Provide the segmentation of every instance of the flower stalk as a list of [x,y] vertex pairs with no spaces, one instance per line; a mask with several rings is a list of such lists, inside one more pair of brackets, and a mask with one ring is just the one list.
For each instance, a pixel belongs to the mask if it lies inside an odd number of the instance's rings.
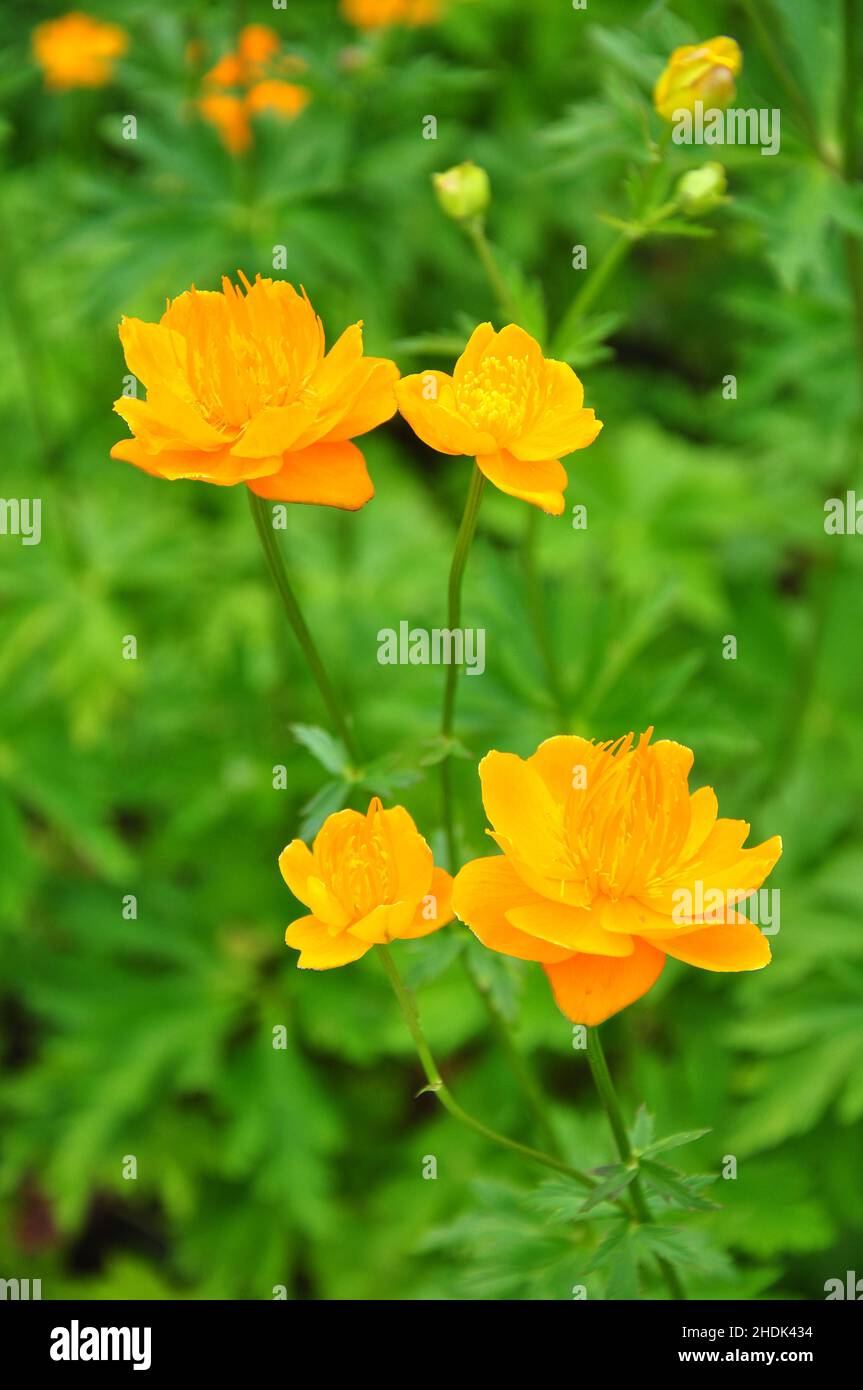
[[497,1146],[518,1154],[522,1157],[567,1176],[586,1189],[591,1189],[597,1185],[588,1175],[549,1154],[518,1142],[493,1130],[470,1114],[457,1102],[443,1079],[424,1034],[418,1010],[413,995],[404,982],[388,947],[380,944],[377,949],[413,1041],[428,1084],[426,1088],[434,1093],[451,1116]]
[[[600,1037],[598,1027],[589,1027],[587,1031],[587,1058],[596,1089],[610,1126],[620,1160],[624,1165],[633,1166],[635,1162],[620,1105],[613,1083]],[[637,1175],[630,1184],[630,1189],[635,1216],[639,1224],[648,1224],[651,1220],[649,1209]],[[676,1270],[666,1260],[659,1258],[658,1263],[672,1298],[679,1301],[686,1300],[686,1295]]]
[[341,704],[325,668],[291,585],[272,524],[270,504],[246,488],[253,519],[273,582],[281,600],[285,613],[304,655],[310,671],[337,732],[355,766],[360,762],[355,740],[342,710]]

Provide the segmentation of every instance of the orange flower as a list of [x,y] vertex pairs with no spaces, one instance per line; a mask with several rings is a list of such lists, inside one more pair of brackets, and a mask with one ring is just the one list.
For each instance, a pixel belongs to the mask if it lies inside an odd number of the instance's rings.
[[[307,68],[304,60],[290,55],[278,57],[281,45],[278,34],[267,25],[251,24],[240,31],[236,52],[224,55],[204,77],[205,93],[197,102],[200,113],[215,127],[229,152],[236,155],[245,152],[252,143],[251,117],[264,111],[285,118],[293,118],[303,110],[310,100],[310,93],[304,88],[276,77],[274,73],[301,73]],[[236,89],[225,96],[205,89]]]
[[665,120],[672,121],[677,110],[695,111],[695,101],[701,101],[708,107],[725,108],[735,95],[734,79],[742,69],[742,52],[735,39],[724,36],[717,36],[696,45],[685,45],[674,50],[654,89],[654,104],[657,111]]
[[349,22],[361,29],[370,30],[398,25],[416,26],[436,22],[442,15],[442,0],[341,0],[342,13]]
[[34,55],[43,73],[47,87],[56,90],[66,90],[78,87],[100,87],[111,80],[116,59],[127,50],[129,41],[126,31],[118,25],[101,22],[84,13],[71,12],[60,18],[39,24],[33,31],[32,42]]
[[605,745],[568,735],[548,739],[528,759],[493,751],[479,763],[484,805],[502,855],[474,860],[459,871],[453,887],[453,909],[487,947],[511,956],[543,963],[559,1007],[574,1022],[595,1026],[647,992],[661,973],[667,955],[711,971],[753,970],[765,966],[772,956],[764,934],[733,907],[759,888],[781,855],[781,840],[775,836],[754,848],[742,848],[750,829],[746,822],[717,818],[717,798],[709,786],[690,794],[687,783],[694,756],[686,747],[666,740],[650,745],[651,729],[634,746],[633,735]]
[[250,89],[247,99],[247,110],[252,114],[267,112],[286,118],[291,118],[299,114],[310,101],[310,93],[306,88],[277,79],[268,79],[260,82]]
[[248,149],[251,143],[252,135],[246,104],[242,98],[230,93],[213,92],[205,95],[198,102],[199,110],[206,120],[217,129],[223,144],[230,153],[237,155]]
[[170,303],[158,324],[127,317],[119,325],[128,369],[147,387],[147,401],[123,396],[113,406],[135,435],[114,445],[110,455],[168,480],[195,479],[226,486],[244,482],[257,494],[272,500],[315,503],[356,511],[375,493],[361,453],[351,441],[394,415],[397,366],[387,359],[364,356],[360,322],[349,327],[326,353],[323,327],[306,296],[286,282],[259,278],[252,285],[241,275],[245,294],[225,277],[221,292],[189,290]]
[[279,867],[290,892],[310,909],[310,915],[295,920],[286,930],[285,943],[300,951],[299,968],[328,969],[346,964],[363,956],[373,945],[425,936],[452,920],[450,874],[434,866],[431,850],[402,806],[384,810],[379,798],[373,797],[366,815],[347,809],[329,816],[316,837],[311,852],[302,840],[293,840],[280,855]]
[[564,363],[544,358],[536,340],[512,323],[497,334],[489,322],[476,327],[451,376],[435,370],[405,377],[397,388],[399,409],[420,439],[439,453],[473,456],[485,477],[501,490],[556,515],[562,514],[567,476],[559,458],[591,444],[602,427],[591,409],[583,408],[583,387],[575,372]]

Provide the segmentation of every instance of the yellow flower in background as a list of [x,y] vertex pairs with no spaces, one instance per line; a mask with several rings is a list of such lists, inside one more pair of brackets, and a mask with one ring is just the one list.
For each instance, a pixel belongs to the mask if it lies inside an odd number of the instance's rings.
[[238,155],[246,151],[252,143],[252,134],[248,111],[245,100],[231,93],[219,92],[211,92],[200,98],[198,105],[201,114],[218,132],[223,144],[230,153]]
[[350,23],[361,29],[370,30],[398,25],[415,26],[433,23],[442,17],[444,0],[341,0],[341,9],[344,16]]
[[396,387],[400,412],[421,440],[439,453],[474,457],[483,475],[502,491],[557,515],[562,514],[568,478],[559,458],[591,444],[603,426],[583,404],[583,386],[568,364],[544,358],[537,342],[520,327],[510,324],[497,333],[489,322],[476,327],[451,376],[437,370],[404,377]]
[[460,870],[453,885],[453,911],[487,947],[510,956],[542,963],[560,1009],[574,1022],[595,1026],[647,992],[658,977],[668,956],[714,972],[753,970],[765,966],[772,956],[764,934],[734,907],[760,887],[782,853],[777,835],[753,848],[743,849],[750,828],[747,822],[718,818],[717,796],[709,786],[690,793],[687,785],[694,754],[671,740],[650,744],[651,729],[635,743],[632,735],[603,745],[569,734],[548,739],[526,761],[510,753],[490,752],[480,763],[483,803],[502,855],[476,859]]
[[167,480],[192,479],[225,486],[246,483],[257,495],[279,501],[313,503],[356,511],[375,494],[361,452],[351,441],[391,417],[396,409],[394,386],[399,371],[390,360],[364,355],[361,323],[349,326],[327,353],[323,328],[304,291],[301,296],[288,282],[258,278],[252,285],[241,275],[245,292],[224,278],[221,292],[189,290],[170,303],[158,324],[125,317],[119,329],[128,368],[147,389],[147,400],[123,396],[113,404],[135,437],[117,442],[110,455]]
[[118,25],[101,22],[82,12],[71,12],[60,18],[42,23],[33,30],[32,41],[34,56],[43,73],[46,86],[54,90],[66,90],[79,87],[97,87],[105,85],[111,80],[116,60],[128,49],[129,41],[126,31]]
[[654,89],[654,104],[657,111],[665,120],[672,121],[677,110],[694,111],[696,101],[701,101],[705,107],[725,108],[735,96],[735,78],[742,69],[742,52],[735,39],[724,36],[717,36],[696,45],[685,45],[674,50]]
[[327,817],[310,850],[302,840],[293,840],[278,858],[282,876],[293,895],[310,909],[310,914],[295,920],[286,930],[285,943],[300,951],[299,968],[328,969],[347,964],[363,956],[373,945],[425,936],[451,921],[451,875],[433,864],[432,851],[402,806],[384,809],[376,796],[365,815],[353,810],[343,810]]
[[251,146],[253,137],[251,118],[262,113],[274,115],[282,119],[294,119],[311,100],[307,88],[284,80],[284,73],[298,74],[306,70],[306,62],[297,56],[281,53],[281,40],[274,30],[264,24],[249,24],[240,31],[235,51],[224,55],[204,76],[204,91],[197,104],[200,114],[216,128],[224,145],[234,155],[242,154]]
[[310,93],[304,87],[278,79],[267,79],[258,83],[250,89],[246,102],[246,108],[251,115],[269,111],[279,116],[290,118],[299,114],[310,101]]

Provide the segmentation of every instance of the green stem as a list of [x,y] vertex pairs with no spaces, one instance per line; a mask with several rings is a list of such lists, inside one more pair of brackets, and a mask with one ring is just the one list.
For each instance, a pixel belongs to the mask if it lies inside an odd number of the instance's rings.
[[416,1048],[430,1090],[434,1092],[450,1115],[489,1141],[524,1158],[567,1176],[584,1188],[590,1189],[597,1186],[588,1175],[549,1154],[522,1144],[496,1132],[471,1115],[460,1106],[443,1080],[424,1034],[414,998],[404,983],[388,947],[380,944],[377,949],[401,1009],[403,1016]]
[[753,0],[739,0],[744,10],[760,44],[766,60],[778,81],[784,88],[796,110],[799,122],[808,142],[821,160],[829,167],[836,170],[837,166],[834,156],[823,144],[814,115],[807,97],[785,62],[770,25],[764,18]]
[[[634,1160],[620,1105],[612,1080],[597,1027],[588,1027],[587,1032],[587,1057],[591,1072],[599,1097],[607,1116],[621,1162],[629,1166]],[[651,1222],[649,1209],[637,1175],[629,1187],[636,1217],[639,1223],[646,1224]],[[676,1271],[668,1262],[660,1258],[658,1263],[674,1300],[685,1300],[686,1296]]]
[[[461,588],[467,558],[475,531],[485,480],[479,469],[475,464],[457,538],[449,575],[448,592],[447,625],[451,631],[459,626],[461,613]],[[447,844],[450,871],[455,872],[458,867],[452,801],[449,753],[446,749],[440,764],[443,821]],[[444,745],[451,739],[455,708],[455,700],[459,667],[451,662],[446,669],[446,673],[440,733]]]
[[513,1039],[507,1019],[495,1002],[490,991],[474,973],[467,955],[462,955],[465,973],[484,1003],[492,1029],[511,1070],[521,1089],[533,1116],[537,1130],[547,1148],[557,1157],[561,1156],[560,1143],[546,1111],[543,1093],[532,1068],[526,1057],[520,1052]]
[[624,232],[613,242],[596,268],[573,298],[555,333],[555,344],[564,345],[580,321],[589,311],[605,286],[624,259],[637,239],[630,232]]
[[562,732],[568,723],[568,701],[546,619],[546,605],[544,601],[541,577],[537,560],[539,512],[534,506],[528,506],[525,522],[523,558],[529,612],[545,670],[547,684],[555,707],[556,715]]
[[483,221],[479,218],[472,218],[464,223],[465,230],[475,249],[491,288],[505,317],[511,322],[518,323],[518,308],[498,265],[487,238]]
[[251,512],[264,552],[271,575],[282,602],[287,617],[306,659],[307,663],[337,732],[354,764],[358,765],[360,761],[355,742],[342,710],[340,702],[331,683],[289,581],[282,556],[272,524],[271,505],[247,488]]

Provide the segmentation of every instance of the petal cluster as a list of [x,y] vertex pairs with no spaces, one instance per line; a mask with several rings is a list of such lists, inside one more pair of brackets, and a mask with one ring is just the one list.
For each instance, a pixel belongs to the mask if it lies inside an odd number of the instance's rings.
[[347,809],[327,817],[310,850],[302,840],[293,840],[281,854],[278,865],[291,893],[309,908],[309,914],[294,921],[286,930],[286,943],[300,952],[299,968],[327,969],[347,964],[363,956],[373,945],[425,936],[451,921],[451,876],[433,864],[432,852],[404,807],[383,808],[379,798],[373,798],[366,815]]
[[654,104],[657,111],[665,120],[672,121],[677,110],[694,112],[696,101],[701,101],[706,107],[723,108],[735,97],[734,79],[742,69],[742,52],[735,39],[724,36],[717,36],[696,45],[685,45],[674,50],[654,89]]
[[129,41],[126,31],[116,24],[102,22],[84,13],[75,11],[37,25],[33,32],[32,41],[34,55],[43,73],[46,86],[57,91],[80,87],[100,87],[111,81],[116,60],[127,50]]
[[232,154],[241,155],[253,144],[251,117],[261,113],[270,113],[288,120],[298,115],[310,101],[310,94],[306,87],[283,79],[286,73],[302,73],[306,66],[302,59],[282,53],[280,36],[266,24],[249,24],[240,31],[235,51],[223,55],[204,77],[204,90],[197,104],[201,115],[217,129],[224,145]]
[[542,962],[560,1009],[574,1022],[595,1025],[643,995],[657,979],[668,955],[710,971],[758,970],[771,960],[767,938],[735,906],[759,888],[781,855],[781,840],[775,836],[754,848],[742,848],[750,830],[747,822],[718,818],[717,796],[709,786],[690,793],[687,782],[694,758],[690,750],[669,740],[650,744],[650,730],[636,742],[631,734],[618,742],[600,744],[569,734],[547,740],[527,759],[494,751],[479,764],[484,806],[502,855],[474,860],[459,871],[453,887],[453,910],[487,947],[515,957]]
[[451,376],[435,370],[404,377],[397,387],[399,409],[421,441],[442,454],[473,456],[484,476],[502,491],[556,515],[562,514],[567,476],[559,458],[591,444],[602,427],[591,409],[584,408],[582,383],[566,363],[544,358],[538,343],[520,327],[510,324],[497,333],[489,322],[477,326]]
[[289,283],[259,277],[253,285],[244,279],[242,290],[224,278],[222,292],[189,290],[170,303],[158,324],[127,317],[121,323],[120,334],[129,371],[147,388],[147,400],[124,396],[113,404],[134,435],[115,444],[110,455],[168,480],[193,479],[228,486],[244,482],[260,496],[279,501],[317,503],[356,511],[372,497],[374,490],[359,449],[351,441],[394,415],[397,368],[387,359],[364,356],[361,323],[348,328],[327,353],[322,325],[304,292],[300,295]]

